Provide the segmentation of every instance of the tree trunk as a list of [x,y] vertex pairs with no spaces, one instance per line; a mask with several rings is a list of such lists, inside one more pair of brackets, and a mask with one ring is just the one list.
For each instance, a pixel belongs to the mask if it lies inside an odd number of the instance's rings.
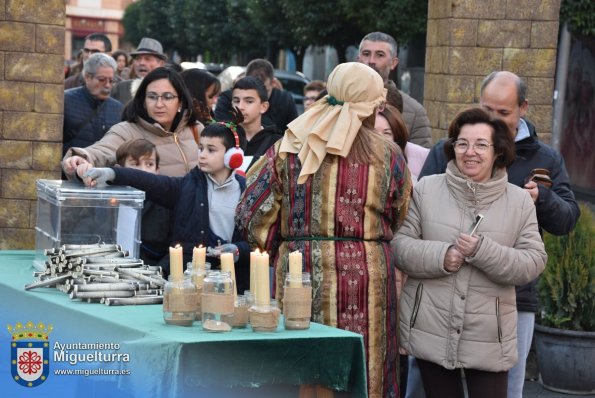
[[346,52],[347,46],[345,45],[336,45],[335,47],[337,52],[338,58],[338,62],[340,63],[344,63],[347,61],[346,58]]
[[305,56],[305,48],[302,46],[298,46],[300,47],[295,47],[293,50],[296,57],[296,69],[299,71],[303,71],[303,63]]
[[278,63],[278,59],[279,49],[278,44],[275,42],[270,41],[268,44],[267,49],[266,59],[270,61],[273,65],[275,67],[277,67]]

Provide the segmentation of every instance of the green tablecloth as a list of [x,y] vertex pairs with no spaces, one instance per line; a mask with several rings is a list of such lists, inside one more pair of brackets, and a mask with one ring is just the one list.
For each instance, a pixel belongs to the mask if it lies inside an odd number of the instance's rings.
[[[197,391],[281,385],[318,384],[340,391],[349,391],[353,397],[366,397],[365,359],[362,336],[349,332],[313,323],[307,331],[285,331],[281,325],[276,333],[256,333],[249,329],[235,329],[229,333],[210,333],[202,331],[198,322],[192,327],[169,326],[163,322],[161,305],[113,307],[70,300],[66,294],[50,288],[41,288],[26,292],[23,286],[33,280],[33,251],[0,251],[0,321],[2,325],[30,322],[52,324],[54,329],[50,336],[51,366],[52,372],[44,383],[28,390],[10,380],[9,355],[5,350],[0,350],[0,387],[5,385],[26,396],[44,396],[44,388],[62,388],[74,384],[73,391],[78,393],[92,383],[107,392],[123,390],[131,397],[163,397],[200,396]],[[56,356],[57,345],[77,343],[93,343],[112,344],[111,349],[101,349],[101,353],[128,354],[129,362],[122,359],[109,362],[93,361],[70,363]],[[115,369],[132,373],[125,376],[70,376],[56,375],[53,369],[92,369],[96,368]],[[5,332],[1,334],[0,348],[7,348],[11,335]],[[72,348],[68,354],[89,354],[97,351]]]

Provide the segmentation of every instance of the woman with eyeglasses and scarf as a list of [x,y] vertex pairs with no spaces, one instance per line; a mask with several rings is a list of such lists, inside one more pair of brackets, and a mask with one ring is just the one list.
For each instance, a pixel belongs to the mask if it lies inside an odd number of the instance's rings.
[[463,368],[470,398],[506,398],[508,371],[517,361],[517,347],[515,286],[530,282],[543,271],[547,257],[538,229],[535,206],[527,191],[508,183],[506,167],[515,159],[514,141],[505,123],[479,108],[473,108],[460,113],[450,125],[445,150],[449,162],[445,174],[424,177],[415,186],[408,214],[392,243],[397,265],[408,277],[401,296],[400,327],[401,346],[417,359],[427,397],[464,397],[461,373]]

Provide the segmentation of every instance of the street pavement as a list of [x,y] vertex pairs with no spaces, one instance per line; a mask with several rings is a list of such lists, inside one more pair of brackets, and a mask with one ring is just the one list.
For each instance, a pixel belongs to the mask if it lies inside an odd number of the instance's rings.
[[595,398],[595,395],[575,395],[565,394],[548,390],[541,385],[539,381],[534,381],[526,380],[524,385],[523,394],[523,398],[570,398],[574,397],[587,398]]

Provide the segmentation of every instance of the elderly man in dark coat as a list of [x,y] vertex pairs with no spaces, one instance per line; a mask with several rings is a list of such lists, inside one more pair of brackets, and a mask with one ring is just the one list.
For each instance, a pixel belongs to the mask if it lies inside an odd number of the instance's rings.
[[84,86],[65,90],[64,95],[63,153],[63,154],[71,147],[86,147],[101,139],[106,132],[115,124],[121,121],[122,104],[109,96],[115,76],[116,64],[112,57],[104,53],[96,53],[90,57],[84,66],[82,73],[85,82]]

